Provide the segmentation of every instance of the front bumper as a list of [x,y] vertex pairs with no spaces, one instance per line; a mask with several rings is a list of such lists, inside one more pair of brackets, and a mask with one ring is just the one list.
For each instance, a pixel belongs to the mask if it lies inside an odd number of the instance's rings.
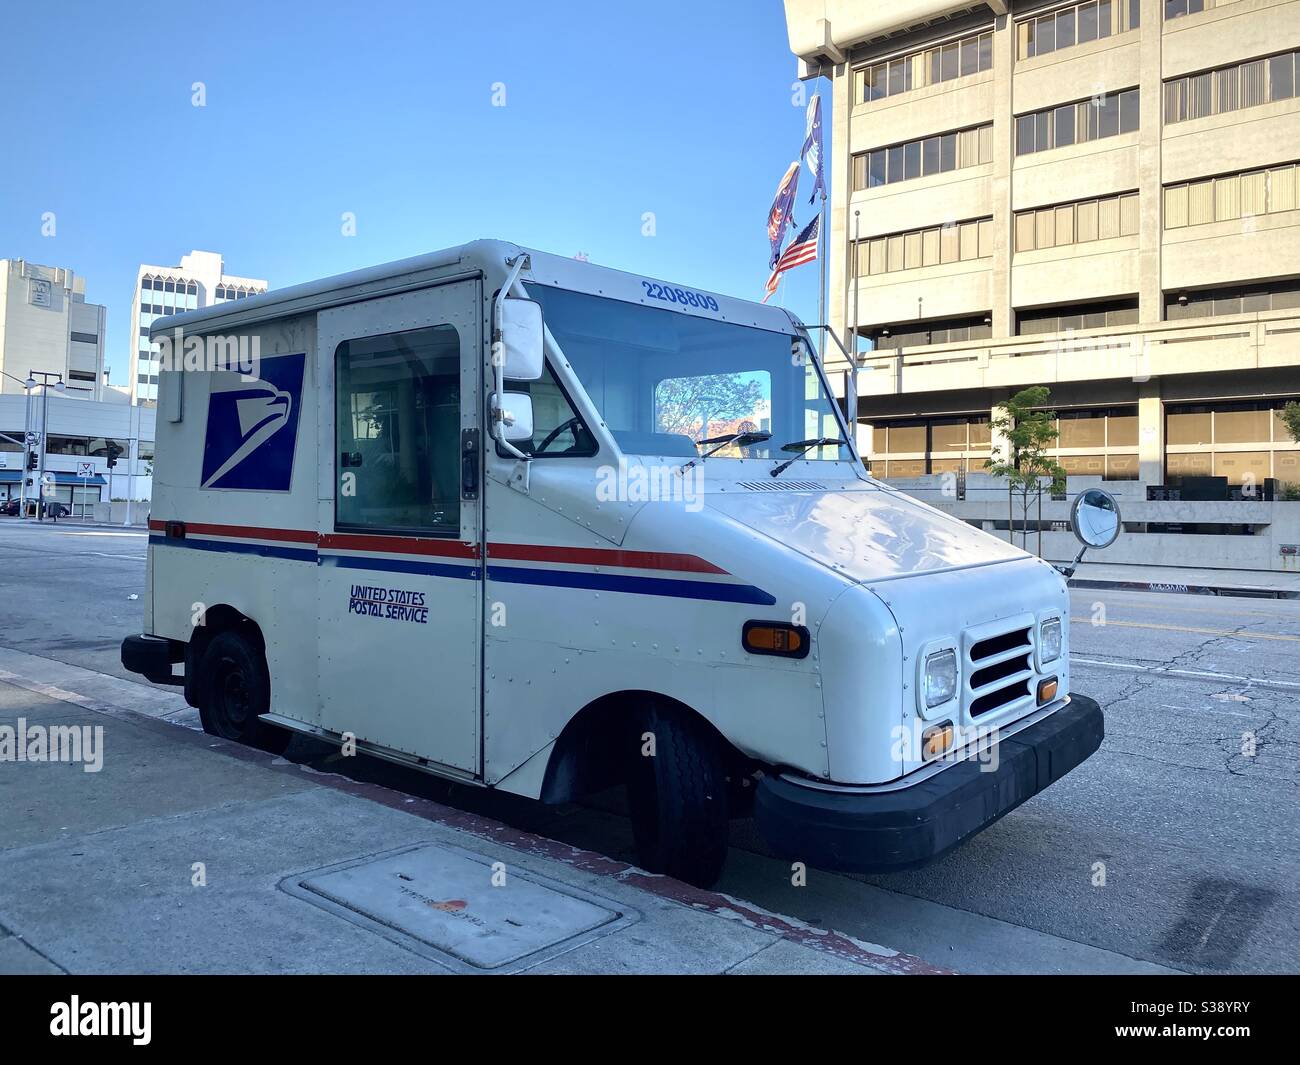
[[127,636],[123,641],[120,654],[123,667],[129,671],[145,676],[149,680],[157,684],[179,685],[184,683],[185,677],[172,676],[172,664],[184,660],[184,645],[161,637],[141,634]]
[[781,777],[763,776],[754,801],[758,830],[779,856],[822,868],[863,873],[894,872],[918,868],[933,861],[1068,773],[1097,750],[1104,736],[1104,715],[1095,700],[1073,694],[1068,703],[1041,720],[997,742],[996,769],[990,759],[970,759],[947,767],[910,787],[872,791],[806,786]]

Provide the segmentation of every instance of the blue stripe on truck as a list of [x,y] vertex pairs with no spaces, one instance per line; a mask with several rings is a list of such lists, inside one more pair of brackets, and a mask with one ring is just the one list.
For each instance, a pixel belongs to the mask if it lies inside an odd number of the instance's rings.
[[658,578],[578,571],[534,569],[488,565],[487,579],[511,583],[564,587],[726,602],[745,603],[770,606],[776,604],[776,599],[768,593],[754,586],[679,579]]
[[187,537],[170,539],[163,535],[150,535],[149,540],[151,546],[177,547],[225,553],[235,553],[299,561],[316,562],[318,552],[313,548],[297,548],[240,541],[218,541]]

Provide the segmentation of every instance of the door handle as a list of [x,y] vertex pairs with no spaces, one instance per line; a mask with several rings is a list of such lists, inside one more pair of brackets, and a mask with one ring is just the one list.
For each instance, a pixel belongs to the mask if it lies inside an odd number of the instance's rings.
[[475,429],[463,429],[461,435],[461,496],[463,500],[473,500],[478,498],[479,448],[479,431]]

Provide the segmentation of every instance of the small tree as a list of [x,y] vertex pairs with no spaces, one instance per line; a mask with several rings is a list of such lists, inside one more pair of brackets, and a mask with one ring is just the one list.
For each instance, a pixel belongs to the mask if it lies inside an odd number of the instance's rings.
[[[1281,412],[1281,418],[1288,432],[1296,443],[1300,443],[1300,403],[1292,400],[1284,406]],[[1300,484],[1292,483],[1284,486],[1284,498],[1288,500],[1300,500]]]
[[1300,403],[1291,400],[1282,408],[1281,417],[1287,430],[1295,442],[1300,443]]
[[[1045,478],[1055,490],[1064,483],[1066,472],[1046,451],[1060,435],[1054,426],[1056,412],[1045,409],[1050,397],[1050,390],[1043,386],[1034,386],[1023,390],[996,406],[998,413],[991,421],[991,431],[1005,440],[1005,449],[994,454],[983,466],[991,473],[1008,481],[1009,541],[1014,542],[1013,500],[1018,494],[1021,506],[1022,546],[1027,547],[1027,523],[1031,500],[1038,499],[1041,508],[1041,495]],[[1041,554],[1041,527],[1039,542]]]

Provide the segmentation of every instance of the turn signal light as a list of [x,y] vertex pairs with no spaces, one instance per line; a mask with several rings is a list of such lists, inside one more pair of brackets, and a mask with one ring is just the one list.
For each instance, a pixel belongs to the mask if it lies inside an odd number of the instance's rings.
[[1044,680],[1039,683],[1037,697],[1039,706],[1051,701],[1056,697],[1058,689],[1058,680],[1055,676]]
[[749,653],[796,658],[806,658],[810,647],[810,633],[806,627],[777,622],[750,621],[745,623],[742,632],[742,645]]
[[951,722],[946,721],[940,724],[929,727],[922,734],[922,757],[923,761],[931,760],[947,752],[952,745],[954,737],[954,729]]

